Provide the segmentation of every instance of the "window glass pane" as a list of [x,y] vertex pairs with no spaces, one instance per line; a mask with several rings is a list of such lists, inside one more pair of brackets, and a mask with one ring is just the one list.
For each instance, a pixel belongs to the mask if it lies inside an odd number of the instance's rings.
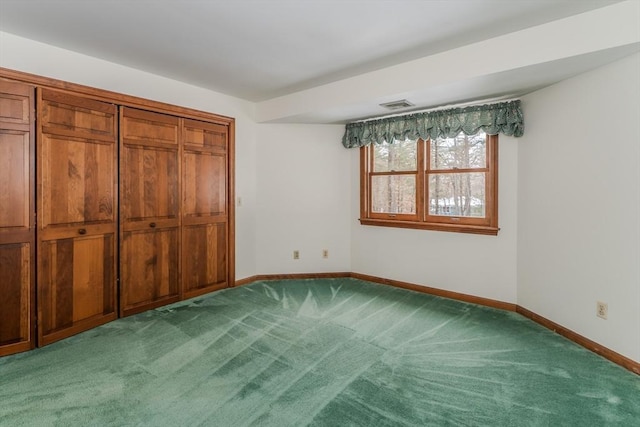
[[469,136],[462,133],[453,138],[439,138],[430,142],[430,167],[432,170],[453,169],[486,168],[486,133],[480,132]]
[[485,189],[485,173],[449,173],[445,174],[431,174],[429,177],[429,215],[435,215],[465,217],[485,217],[486,202]]
[[414,175],[385,175],[383,176],[373,176],[372,181],[371,196],[372,212],[377,213],[404,214],[415,214],[416,210],[416,179]]
[[417,142],[409,140],[401,141],[396,140],[393,144],[386,143],[373,145],[372,150],[374,158],[374,172],[405,171],[412,171],[417,170]]

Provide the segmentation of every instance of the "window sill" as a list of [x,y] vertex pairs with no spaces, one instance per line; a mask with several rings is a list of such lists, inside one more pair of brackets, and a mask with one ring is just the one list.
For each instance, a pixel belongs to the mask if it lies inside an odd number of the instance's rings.
[[411,221],[405,221],[382,219],[362,219],[358,219],[362,225],[379,226],[401,228],[417,229],[439,231],[443,231],[487,235],[497,235],[499,230],[497,227],[457,224],[431,223]]

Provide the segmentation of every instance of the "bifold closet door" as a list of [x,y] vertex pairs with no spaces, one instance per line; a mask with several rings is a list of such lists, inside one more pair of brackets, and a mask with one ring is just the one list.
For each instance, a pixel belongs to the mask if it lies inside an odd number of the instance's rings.
[[184,297],[189,298],[227,286],[227,252],[228,248],[227,237],[228,220],[227,199],[228,126],[217,124],[183,119],[183,164],[182,169],[183,197],[182,238],[183,250],[182,269]]
[[117,209],[117,106],[52,90],[39,89],[38,106],[37,164],[38,254],[38,329],[39,345],[44,345],[115,319],[117,315],[116,307]]
[[123,107],[121,113],[120,184],[121,255],[120,268],[120,311],[124,316],[180,300],[179,264],[180,244],[179,120],[175,117],[131,108]]
[[35,344],[35,256],[35,206],[34,191],[35,187],[34,150],[34,88],[21,83],[0,80],[0,356],[15,353],[33,348]]

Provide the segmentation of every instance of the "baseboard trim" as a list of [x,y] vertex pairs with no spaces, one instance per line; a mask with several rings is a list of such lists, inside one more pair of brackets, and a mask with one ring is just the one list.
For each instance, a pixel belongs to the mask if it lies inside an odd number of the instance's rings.
[[409,290],[447,298],[476,304],[509,311],[516,311],[516,305],[511,303],[456,292],[405,282],[357,273],[351,273],[350,277]]
[[253,275],[255,276],[250,276],[242,279],[236,280],[234,284],[231,286],[235,287],[238,287],[250,284],[259,280],[260,280],[258,275]]
[[509,311],[515,312],[566,338],[583,347],[640,376],[640,363],[626,357],[544,317],[516,304],[436,288],[358,273],[348,272],[337,272],[334,273],[273,274],[255,275],[236,281],[235,286],[247,285],[257,281],[269,280],[311,279],[334,278],[353,278],[428,294]]
[[330,272],[328,273],[305,273],[283,274],[272,274],[256,275],[235,281],[235,286],[243,286],[257,281],[266,280],[291,280],[312,279],[335,278],[342,278],[351,277],[351,272]]
[[518,305],[516,311],[518,313],[554,332],[603,357],[621,366],[630,371],[640,375],[640,363],[634,361],[575,332],[567,328],[533,312],[523,307]]

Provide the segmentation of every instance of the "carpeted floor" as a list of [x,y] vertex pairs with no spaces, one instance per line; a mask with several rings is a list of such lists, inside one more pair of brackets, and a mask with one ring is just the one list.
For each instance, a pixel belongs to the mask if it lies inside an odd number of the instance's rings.
[[31,352],[0,358],[0,426],[327,426],[640,426],[640,377],[629,372],[514,313],[468,304],[352,279],[257,282],[119,320],[71,338]]

